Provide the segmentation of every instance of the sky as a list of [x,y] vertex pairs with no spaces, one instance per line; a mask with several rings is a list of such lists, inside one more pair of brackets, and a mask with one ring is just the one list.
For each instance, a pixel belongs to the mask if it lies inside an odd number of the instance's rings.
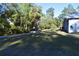
[[46,10],[51,7],[55,8],[54,9],[54,17],[57,17],[60,13],[61,15],[61,12],[64,8],[65,7],[69,6],[67,5],[69,4],[74,5],[72,6],[76,9],[79,5],[79,3],[71,3],[73,4],[69,3],[37,3],[35,4],[42,7],[42,11],[45,15],[46,14]]

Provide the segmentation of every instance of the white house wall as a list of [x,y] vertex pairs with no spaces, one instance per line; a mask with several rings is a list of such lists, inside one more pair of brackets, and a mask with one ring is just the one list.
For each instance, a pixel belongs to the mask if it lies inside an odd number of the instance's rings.
[[79,32],[79,18],[78,20],[76,19],[72,19],[74,20],[69,20],[69,25],[68,32],[70,33],[75,32]]

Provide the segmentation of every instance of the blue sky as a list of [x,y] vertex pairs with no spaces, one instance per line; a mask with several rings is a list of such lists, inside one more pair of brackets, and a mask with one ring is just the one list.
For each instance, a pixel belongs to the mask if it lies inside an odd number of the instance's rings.
[[[42,12],[45,13],[46,13],[46,10],[51,7],[53,7],[55,9],[54,12],[54,16],[57,17],[61,12],[64,8],[65,7],[69,6],[67,5],[71,3],[36,3],[36,5],[38,5],[42,7]],[[79,5],[79,3],[72,3],[73,7],[76,9]]]

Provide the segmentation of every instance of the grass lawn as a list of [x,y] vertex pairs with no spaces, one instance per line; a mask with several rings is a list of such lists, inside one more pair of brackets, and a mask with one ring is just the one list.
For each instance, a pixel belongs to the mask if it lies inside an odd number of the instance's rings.
[[72,35],[65,34],[67,35],[62,35],[60,31],[60,33],[58,32],[38,32],[40,33],[36,33],[26,34],[19,37],[15,37],[7,39],[2,39],[4,40],[8,40],[3,42],[4,43],[0,43],[0,55],[11,56],[9,55],[14,56],[18,56],[16,55],[23,56],[34,56],[32,55],[37,56],[57,56],[55,55],[61,56],[65,55],[66,56],[71,55],[69,56],[74,55],[79,55],[79,38],[71,36]]

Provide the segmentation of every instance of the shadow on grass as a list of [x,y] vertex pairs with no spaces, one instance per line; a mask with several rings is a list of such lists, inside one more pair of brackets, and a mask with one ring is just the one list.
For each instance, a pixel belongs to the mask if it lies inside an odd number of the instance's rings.
[[[19,38],[20,42],[21,43],[17,43],[7,47],[4,49],[0,51],[0,55],[1,55],[5,56],[3,55],[8,56],[71,56],[75,55],[75,56],[79,55],[79,38],[74,37],[67,35],[69,36],[65,35],[67,36],[63,36],[59,34],[58,34],[55,32],[46,32],[40,33],[42,32],[38,33],[32,33],[27,35],[23,35],[23,36]],[[17,41],[18,38],[11,38],[12,41],[12,39]],[[9,45],[11,43],[10,41]],[[4,43],[3,45],[5,45]]]

